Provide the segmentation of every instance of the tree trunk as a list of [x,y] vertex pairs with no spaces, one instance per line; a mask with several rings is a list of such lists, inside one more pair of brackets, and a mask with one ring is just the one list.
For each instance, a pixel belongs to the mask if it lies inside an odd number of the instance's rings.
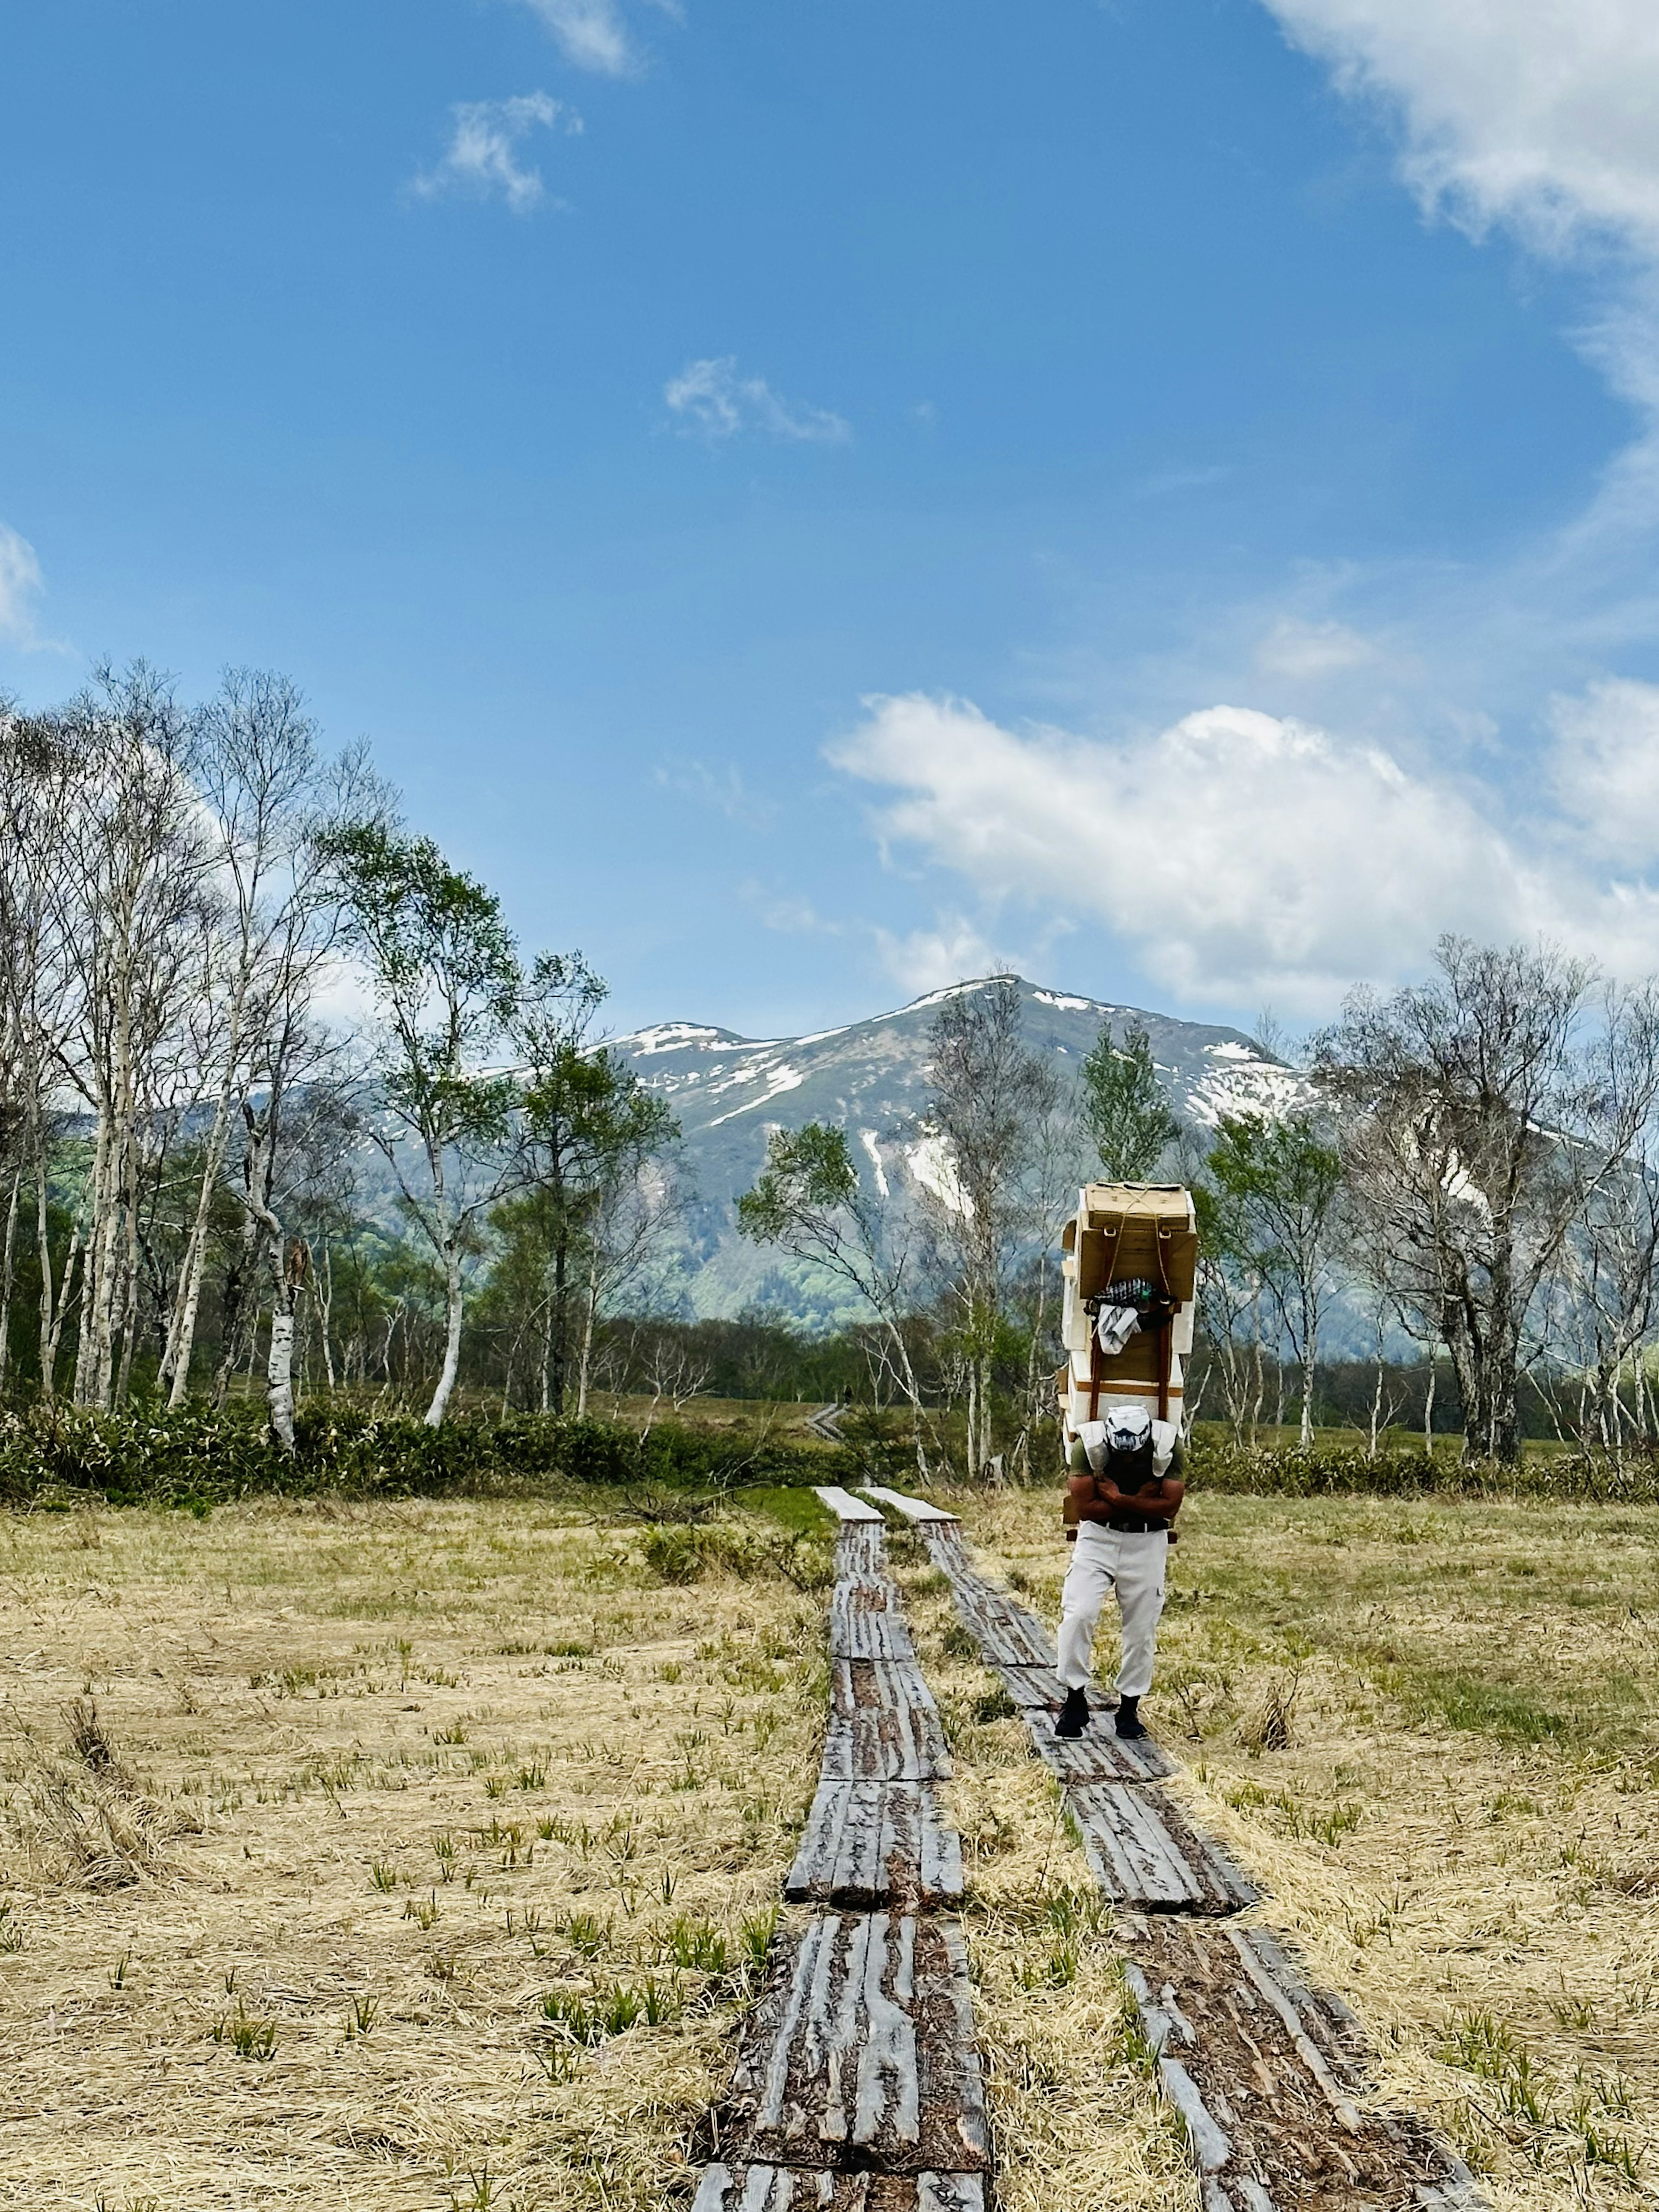
[[551,1367],[551,1411],[556,1416],[563,1414],[567,1358],[567,1306],[568,1242],[562,1213],[555,1245],[555,1268],[553,1299],[550,1323],[552,1354]]
[[21,1165],[15,1170],[7,1215],[3,1255],[0,1258],[0,1397],[3,1395],[9,1360],[9,1328],[14,1277],[16,1231],[19,1216],[21,1176]]
[[424,1419],[426,1426],[435,1428],[442,1423],[457,1377],[462,1333],[464,1299],[458,1237],[453,1228],[445,1241],[444,1255],[446,1275],[447,1317],[446,1345],[442,1369]]
[[241,1352],[241,1327],[243,1312],[256,1261],[258,1224],[252,1210],[244,1212],[240,1249],[228,1267],[222,1304],[221,1361],[214,1379],[212,1401],[216,1411],[222,1411],[227,1401],[229,1382]]
[[319,1340],[328,1389],[331,1395],[336,1387],[337,1378],[331,1337],[332,1297],[331,1246],[325,1237],[322,1249],[323,1257],[320,1270],[313,1265],[311,1273],[319,1314]]
[[104,1276],[102,1250],[108,1208],[107,1190],[111,1130],[106,1103],[100,1100],[93,1169],[88,1188],[88,1220],[82,1261],[81,1307],[72,1391],[73,1401],[79,1406],[89,1403],[97,1361],[98,1310]]
[[186,1395],[200,1296],[204,1277],[212,1198],[223,1170],[251,981],[249,945],[245,923],[241,956],[230,1006],[222,1079],[210,1133],[197,1205],[162,1363],[162,1376],[171,1378],[169,1407],[177,1407]]
[[212,1197],[222,1170],[228,1132],[230,1088],[225,1085],[216,1105],[194,1218],[189,1237],[161,1364],[161,1380],[170,1380],[168,1408],[178,1408],[186,1397],[200,1296],[204,1279],[208,1245],[208,1228]]
[[[85,1250],[77,1224],[72,1226],[65,1257],[64,1273],[57,1305],[41,1346],[42,1388],[44,1396],[49,1403],[55,1396],[55,1375],[67,1316],[76,1295],[75,1281],[77,1261],[82,1264],[83,1292]],[[48,1294],[43,1288],[43,1298],[50,1303]]]
[[599,1271],[596,1258],[590,1264],[586,1297],[585,1301],[583,1334],[579,1363],[577,1419],[586,1419],[587,1411],[599,1290]]
[[295,1320],[291,1308],[281,1304],[273,1307],[267,1363],[268,1420],[271,1434],[283,1450],[291,1456],[296,1449],[294,1423],[294,1399],[292,1375]]
[[119,1369],[113,1388],[113,1403],[123,1407],[127,1402],[138,1326],[141,1287],[138,1265],[139,1188],[139,1164],[136,1142],[130,1152],[131,1174],[125,1197],[127,1232],[124,1257],[122,1345]]
[[[37,1125],[34,1131],[33,1166],[36,1188],[36,1243],[40,1276],[39,1343],[40,1387],[43,1399],[50,1404],[55,1395],[55,1364],[61,1322],[57,1313],[51,1251],[48,1177],[44,1143]],[[66,1256],[63,1297],[69,1297],[77,1233],[73,1223]]]
[[926,1449],[923,1408],[920,1388],[902,1331],[897,1326],[890,1325],[898,1355],[901,1372],[912,1411],[914,1449],[915,1453],[919,1479],[925,1489],[932,1479]]
[[1318,1328],[1317,1316],[1310,1301],[1304,1298],[1303,1305],[1303,1382],[1300,1431],[1300,1442],[1303,1447],[1310,1449],[1313,1440],[1312,1402],[1316,1371]]

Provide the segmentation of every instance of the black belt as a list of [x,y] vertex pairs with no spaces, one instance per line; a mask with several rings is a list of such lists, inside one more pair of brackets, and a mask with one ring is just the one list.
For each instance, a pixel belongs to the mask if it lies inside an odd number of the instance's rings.
[[1140,1534],[1168,1534],[1169,1524],[1165,1520],[1140,1517],[1121,1516],[1109,1518],[1105,1525],[1115,1532]]

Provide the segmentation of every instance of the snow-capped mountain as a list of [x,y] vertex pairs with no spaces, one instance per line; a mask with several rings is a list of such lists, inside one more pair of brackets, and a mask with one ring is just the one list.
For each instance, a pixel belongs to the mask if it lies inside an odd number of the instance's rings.
[[[793,1038],[757,1041],[693,1022],[667,1022],[612,1041],[612,1051],[672,1106],[683,1127],[684,1164],[698,1193],[682,1287],[688,1307],[700,1316],[733,1315],[752,1302],[777,1306],[805,1322],[830,1324],[842,1315],[835,1297],[793,1264],[744,1242],[736,1232],[733,1203],[763,1168],[769,1132],[817,1121],[842,1124],[854,1139],[854,1156],[877,1190],[899,1206],[917,1183],[937,1189],[949,1166],[921,1122],[931,1085],[927,1033],[943,1000],[987,988],[988,979],[937,992],[861,1023]],[[1241,1031],[1182,1021],[1153,1012],[1048,991],[1018,979],[1027,1041],[1073,1081],[1106,1022],[1117,1037],[1134,1024],[1144,1027],[1174,1109],[1186,1121],[1210,1127],[1227,1111],[1285,1109],[1303,1094],[1303,1080]]]

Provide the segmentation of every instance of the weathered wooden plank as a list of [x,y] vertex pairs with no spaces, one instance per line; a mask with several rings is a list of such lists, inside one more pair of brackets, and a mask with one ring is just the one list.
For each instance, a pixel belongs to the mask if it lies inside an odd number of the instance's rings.
[[821,1771],[825,1779],[921,1780],[948,1778],[952,1768],[937,1708],[919,1667],[912,1661],[878,1661],[836,1658],[832,1662],[831,1705]]
[[1176,1764],[1151,1736],[1129,1741],[1116,1737],[1110,1709],[1097,1708],[1088,1729],[1079,1739],[1060,1739],[1054,1735],[1054,1723],[1066,1692],[1054,1668],[995,1666],[992,1668],[1027,1726],[1032,1749],[1061,1781],[1080,1783],[1112,1780],[1147,1781],[1165,1778],[1176,1771]]
[[1260,1894],[1222,1846],[1197,1831],[1167,1792],[1143,1784],[1098,1781],[1068,1786],[1064,1797],[1092,1871],[1109,1897],[1149,1911],[1230,1912],[1255,1902]]
[[836,1547],[836,1567],[837,1580],[884,1579],[886,1576],[884,1546],[884,1523],[843,1522],[838,1534]]
[[917,1525],[931,1523],[960,1525],[959,1516],[926,1501],[884,1486],[860,1485],[862,1493],[895,1509],[906,1519]]
[[1046,1715],[1050,1724],[1064,1698],[1065,1691],[1054,1666],[1001,1665],[988,1662],[1021,1714]]
[[896,1662],[915,1659],[915,1649],[907,1623],[898,1610],[872,1607],[860,1601],[860,1592],[837,1589],[830,1611],[830,1650],[833,1658]]
[[837,1486],[814,1486],[814,1493],[824,1505],[843,1522],[883,1524],[883,1516],[879,1510]]
[[792,1901],[875,1907],[895,1904],[958,1903],[963,1892],[960,1838],[945,1814],[932,1784],[926,1781],[842,1781],[826,1778],[820,1781],[796,1857],[784,1881],[784,1894]]
[[1378,2110],[1366,2100],[1366,2053],[1353,2016],[1335,1999],[1311,1989],[1280,1941],[1263,1929],[1226,1928],[1169,1917],[1125,1919],[1126,1979],[1159,2063],[1161,2086],[1182,2115],[1204,2185],[1206,2212],[1291,2212],[1302,2207],[1409,2206],[1474,2212],[1483,2203],[1467,2170],[1414,2116]]
[[992,1592],[969,1598],[957,1592],[957,1610],[964,1627],[975,1639],[986,1662],[997,1666],[1054,1667],[1056,1660],[1055,1646],[1040,1617]]
[[1041,1717],[1027,1711],[1026,1717],[1035,1753],[1057,1778],[1071,1785],[1107,1781],[1149,1782],[1165,1778],[1176,1771],[1176,1762],[1150,1736],[1130,1740],[1117,1737],[1110,1711],[1097,1713],[1082,1737],[1062,1739],[1054,1735],[1053,1711]]
[[988,2161],[988,2143],[963,1942],[956,1923],[879,1912],[856,1915],[817,1914],[751,2013],[730,2094],[720,2112],[719,2138],[729,2160],[785,2166],[874,2167],[888,2174],[982,2171]]
[[805,2169],[772,2166],[714,2164],[703,2170],[691,2212],[985,2212],[984,2178],[977,2172],[883,2174],[866,2170],[850,2172],[829,2168]]
[[922,1530],[932,1561],[948,1578],[959,1619],[979,1644],[989,1664],[1054,1666],[1055,1650],[1044,1621],[1008,1592],[994,1585],[979,1574],[955,1524],[932,1523]]

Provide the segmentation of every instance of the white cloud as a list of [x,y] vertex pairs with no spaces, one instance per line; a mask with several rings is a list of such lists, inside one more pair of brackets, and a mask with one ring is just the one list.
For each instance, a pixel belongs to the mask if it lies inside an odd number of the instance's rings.
[[1295,43],[1333,65],[1345,90],[1380,99],[1399,116],[1405,134],[1407,176],[1422,198],[1477,231],[1498,220],[1511,223],[1535,246],[1559,252],[1587,233],[1614,237],[1659,256],[1659,12],[1650,0],[1265,0]]
[[621,76],[632,74],[639,62],[621,9],[613,0],[523,0],[554,35],[566,59],[575,66],[602,75]]
[[44,644],[36,626],[35,604],[44,591],[44,579],[35,550],[18,532],[0,521],[0,636],[26,649],[34,649]]
[[1021,963],[1000,957],[975,924],[958,915],[941,915],[933,929],[915,930],[901,937],[878,927],[874,933],[883,964],[894,982],[914,996],[921,996],[973,977],[1020,969]]
[[[900,793],[878,811],[878,831],[963,877],[992,913],[1008,900],[1076,921],[1133,945],[1148,975],[1184,1000],[1237,1006],[1272,1000],[1297,1012],[1324,1012],[1355,980],[1390,981],[1419,970],[1437,933],[1449,929],[1498,940],[1547,934],[1629,975],[1659,965],[1659,896],[1642,881],[1612,881],[1606,855],[1551,823],[1524,847],[1502,826],[1498,802],[1485,788],[1409,770],[1382,749],[1252,710],[1218,706],[1190,715],[1156,736],[1104,743],[1050,729],[1016,735],[961,700],[913,696],[872,699],[863,725],[828,750],[835,766]],[[891,951],[918,988],[986,969],[989,947],[973,923],[957,920],[950,933],[921,933]],[[1601,757],[1563,709],[1564,741],[1592,762]],[[1595,693],[1583,712],[1606,714]]]
[[693,361],[664,387],[664,399],[687,433],[718,443],[753,429],[787,441],[845,442],[851,438],[851,428],[842,417],[826,410],[785,400],[762,378],[739,376],[735,356]]
[[1551,714],[1557,740],[1553,764],[1555,793],[1562,815],[1582,826],[1591,849],[1600,848],[1612,860],[1640,867],[1659,857],[1659,686],[1624,679],[1607,679],[1592,684],[1582,699],[1556,699]]
[[438,164],[416,177],[411,188],[419,198],[435,198],[454,195],[484,198],[499,194],[515,214],[526,214],[542,204],[547,195],[539,171],[520,164],[517,149],[535,130],[558,128],[571,134],[581,131],[581,118],[562,103],[539,91],[503,100],[460,103],[451,109],[451,138]]

